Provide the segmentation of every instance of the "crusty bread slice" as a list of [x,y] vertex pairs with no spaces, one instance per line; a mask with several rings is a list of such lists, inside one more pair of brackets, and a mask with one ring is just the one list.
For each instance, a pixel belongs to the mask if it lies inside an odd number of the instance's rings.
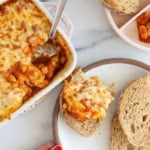
[[87,81],[87,77],[83,72],[80,67],[79,67],[75,69],[71,76],[71,79],[79,83],[83,83],[86,79]]
[[119,121],[123,130],[123,131],[127,137],[128,141],[133,145],[136,146],[140,146],[144,145],[144,143],[148,142],[148,141],[150,137],[150,76],[148,75],[146,75],[137,80],[132,82],[124,91],[121,96],[118,105],[118,115]]
[[101,0],[101,1],[104,5],[118,13],[125,14],[132,14],[137,12],[139,7],[139,0]]
[[[66,110],[62,108],[62,97],[60,93],[60,111],[63,118],[67,124],[77,132],[82,135],[87,137],[88,136],[89,136],[96,132],[97,130],[100,126],[100,121],[101,123],[100,119],[91,120],[87,120],[83,122],[78,121],[75,119],[65,111]],[[71,77],[74,81],[81,83],[85,81],[87,79],[86,75],[82,72],[81,68],[77,68],[73,73]]]
[[91,135],[95,133],[100,126],[100,119],[92,120],[87,120],[84,122],[80,122],[75,119],[65,111],[62,107],[62,98],[60,95],[60,111],[63,118],[67,124],[77,132],[83,136],[85,136],[86,137]]
[[112,120],[111,127],[111,139],[110,146],[110,150],[139,150],[139,148],[135,147],[129,143],[126,137],[123,132],[119,123],[117,115],[115,115]]
[[121,127],[119,123],[117,115],[115,115],[112,120],[111,129],[111,137],[110,150],[150,150],[150,143],[145,144],[143,147],[136,147],[129,143],[126,137],[123,132]]

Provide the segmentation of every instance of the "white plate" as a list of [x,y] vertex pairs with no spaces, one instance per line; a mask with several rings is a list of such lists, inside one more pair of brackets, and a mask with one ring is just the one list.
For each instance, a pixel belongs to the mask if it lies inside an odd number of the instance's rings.
[[109,150],[110,140],[110,125],[112,117],[116,111],[117,101],[121,91],[127,86],[129,82],[138,78],[145,74],[150,73],[150,66],[134,60],[128,59],[122,59],[118,58],[120,59],[109,59],[100,61],[88,66],[82,70],[84,70],[88,76],[98,75],[102,81],[108,85],[109,85],[114,82],[115,84],[115,91],[116,93],[115,100],[110,106],[109,110],[107,111],[107,115],[105,119],[104,119],[98,132],[92,136],[88,137],[83,137],[78,134],[71,128],[66,124],[62,118],[59,113],[59,105],[58,100],[55,106],[53,117],[53,127],[54,139],[58,144],[62,144],[65,150]]
[[136,20],[136,18],[144,12],[150,10],[150,0],[141,0],[140,3],[140,5],[139,12],[133,15],[121,15],[113,12],[107,8],[105,8],[106,15],[110,24],[116,33],[124,40],[131,45],[139,49],[150,52],[150,43],[145,43],[140,41],[139,38],[137,27]]

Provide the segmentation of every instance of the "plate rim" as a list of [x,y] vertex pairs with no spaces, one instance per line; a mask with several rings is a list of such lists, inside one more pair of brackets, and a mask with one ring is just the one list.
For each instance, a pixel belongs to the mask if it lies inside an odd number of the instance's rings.
[[[134,59],[126,58],[109,58],[107,59],[103,59],[92,63],[82,68],[82,69],[85,73],[97,67],[105,65],[118,63],[127,64],[139,67],[144,69],[148,71],[150,71],[150,65],[149,65],[145,63]],[[53,139],[55,142],[55,143],[60,145],[62,144],[59,137],[58,124],[59,107],[59,96],[58,96],[54,107],[52,119],[52,127]]]

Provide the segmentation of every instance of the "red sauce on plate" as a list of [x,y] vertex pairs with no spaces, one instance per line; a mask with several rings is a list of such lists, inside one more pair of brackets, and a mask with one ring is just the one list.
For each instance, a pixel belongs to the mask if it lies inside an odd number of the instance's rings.
[[145,12],[138,17],[137,20],[136,19],[139,35],[140,42],[141,41],[146,43],[150,43],[150,11],[146,12]]

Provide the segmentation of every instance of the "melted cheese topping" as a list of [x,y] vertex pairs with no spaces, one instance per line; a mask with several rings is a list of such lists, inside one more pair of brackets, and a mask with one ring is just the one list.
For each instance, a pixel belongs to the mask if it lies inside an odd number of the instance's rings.
[[85,80],[83,83],[78,83],[73,80],[67,81],[65,81],[65,82],[62,94],[63,100],[63,108],[71,115],[76,119],[79,121],[84,121],[88,119],[102,119],[105,117],[106,113],[106,109],[108,109],[109,105],[112,101],[114,98],[112,94],[105,85],[101,82],[97,76],[94,76],[90,78]]
[[[46,16],[43,14],[31,0],[12,0],[14,1],[9,1],[5,3],[0,6],[0,121],[4,120],[5,118],[9,118],[11,113],[13,112],[21,106],[24,100],[24,98],[27,94],[31,93],[32,89],[28,87],[34,87],[36,86],[41,88],[49,84],[45,80],[43,73],[36,66],[32,64],[31,59],[32,54],[37,46],[41,45],[47,40],[50,27],[50,23]],[[45,83],[45,85],[42,84]]]

